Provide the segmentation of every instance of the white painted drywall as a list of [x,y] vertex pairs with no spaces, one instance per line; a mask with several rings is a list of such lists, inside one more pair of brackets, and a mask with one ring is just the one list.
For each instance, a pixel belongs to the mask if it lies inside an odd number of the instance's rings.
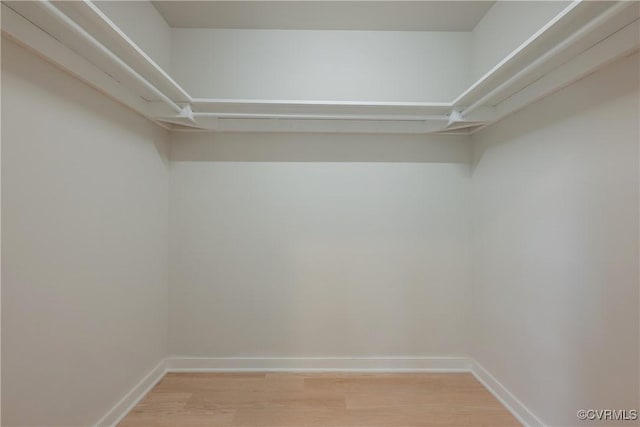
[[570,1],[497,1],[482,18],[471,33],[471,76],[474,81],[481,77],[511,52],[546,24],[551,19],[571,3]]
[[[401,356],[466,354],[469,284],[469,147],[466,138],[446,136],[397,136],[262,134],[173,134],[170,200],[170,355],[211,356]],[[365,162],[349,159],[367,138],[372,154],[360,153]],[[346,160],[333,162],[343,146]],[[296,143],[301,147],[292,154],[286,149]]]
[[182,1],[154,1],[153,4],[171,27],[181,28],[246,29],[317,30],[359,30],[382,31],[470,31],[492,5],[494,1],[462,1],[454,2],[404,1],[368,2],[348,1],[299,1],[295,2],[233,1],[210,1],[190,2],[187,7]]
[[129,1],[109,0],[101,0],[92,2],[147,54],[158,65],[166,71],[170,69],[171,43],[171,33],[170,28],[150,1],[144,0]]
[[192,133],[171,133],[172,141],[171,160],[175,162],[213,161],[248,162],[252,161],[273,162],[357,162],[441,163],[470,164],[472,156],[469,143],[469,137],[448,135],[419,135],[343,134],[295,133]]
[[172,29],[172,46],[171,67],[172,75],[193,97],[210,98],[377,101],[406,101],[451,102],[470,82],[470,32],[324,31],[284,30]]
[[477,151],[473,176],[474,235],[474,288],[472,318],[473,356],[548,425],[559,426],[580,425],[575,413],[580,409],[636,409],[640,400],[639,343],[639,126],[638,55],[634,55],[581,81],[474,136]]
[[167,132],[8,41],[2,40],[2,426],[87,426],[96,422],[166,355],[167,313],[167,244],[168,198]]

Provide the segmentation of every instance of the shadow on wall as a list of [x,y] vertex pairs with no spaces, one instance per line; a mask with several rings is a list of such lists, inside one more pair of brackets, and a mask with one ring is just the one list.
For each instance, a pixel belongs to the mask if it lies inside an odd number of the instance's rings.
[[259,162],[383,162],[406,163],[469,163],[471,159],[470,137],[463,135],[430,135],[340,134],[260,133],[228,133],[174,132],[171,136],[172,143],[170,157],[171,161],[206,161]]
[[[564,122],[571,117],[578,117],[588,111],[619,98],[629,92],[630,88],[628,82],[632,82],[637,86],[638,82],[637,73],[637,64],[634,69],[630,68],[625,69],[615,68],[618,73],[617,80],[608,79],[605,74],[596,72],[586,76],[580,80],[548,97],[541,100],[527,108],[504,118],[498,123],[469,137],[472,142],[472,158],[470,162],[472,174],[480,163],[485,152],[493,147],[500,146],[530,134],[538,132]],[[639,54],[635,53],[616,63],[623,64],[629,62],[638,64]],[[584,83],[592,80],[595,84]],[[596,105],[593,100],[598,100]]]
[[472,168],[474,271],[472,329],[472,356],[548,425],[561,426],[576,425],[576,411],[582,408],[633,408],[639,400],[639,365],[638,261],[640,257],[638,218],[639,135],[638,54],[607,67],[483,132],[474,135],[475,158]]
[[197,357],[322,357],[456,355],[466,354],[465,308],[469,286],[468,164],[400,163],[176,161],[171,164],[170,354]]
[[[69,78],[59,79],[58,74],[50,75],[46,78],[42,77],[43,72],[41,67],[33,67],[27,66],[27,58],[32,58],[32,53],[7,39],[3,37],[1,41],[3,72],[20,79],[30,86],[35,87],[40,91],[55,96],[70,108],[60,108],[58,113],[66,115],[70,123],[77,119],[76,113],[79,105],[83,110],[91,113],[97,118],[119,132],[123,135],[117,142],[125,144],[136,140],[142,126],[147,126],[155,130],[157,137],[155,141],[159,156],[166,162],[167,154],[162,142],[166,139],[167,131],[158,126],[152,121],[132,112],[116,101],[106,96],[101,92],[77,79]],[[38,123],[39,127],[46,129],[51,126],[50,121],[55,119],[47,117],[40,117]],[[76,128],[69,128],[69,135],[74,135],[80,131]],[[60,135],[48,135],[50,139],[64,138]],[[86,86],[87,90],[78,90],[78,83]],[[3,106],[9,109],[9,105],[4,105],[7,101],[3,98]],[[14,110],[21,105],[10,105]],[[24,108],[28,110],[28,104],[23,103]],[[51,84],[52,79],[57,79],[55,84]],[[47,67],[56,67],[48,63]]]

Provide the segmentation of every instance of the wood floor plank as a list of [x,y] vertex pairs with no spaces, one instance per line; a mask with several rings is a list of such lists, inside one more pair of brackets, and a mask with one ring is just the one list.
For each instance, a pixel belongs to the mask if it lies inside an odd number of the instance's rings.
[[186,404],[186,408],[195,408],[212,409],[219,408],[252,409],[256,410],[265,409],[323,408],[332,409],[346,409],[345,399],[342,394],[323,391],[295,390],[286,390],[274,389],[272,390],[239,390],[231,392],[204,392],[195,394]]
[[307,373],[169,373],[154,388],[120,423],[119,427],[240,427],[416,427],[420,426],[467,427],[477,426],[505,427],[520,426],[517,420],[469,373],[399,374]]

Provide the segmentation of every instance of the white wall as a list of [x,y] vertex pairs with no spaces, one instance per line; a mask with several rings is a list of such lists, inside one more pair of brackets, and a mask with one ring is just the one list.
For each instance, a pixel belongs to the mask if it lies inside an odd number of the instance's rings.
[[[469,285],[469,147],[466,138],[439,136],[207,134],[174,134],[171,155],[170,354],[193,356],[377,356],[466,355]],[[348,159],[368,139],[373,154],[360,153],[365,162]],[[296,144],[301,147],[292,154],[287,148]],[[333,161],[342,152],[346,161]]]
[[[472,355],[548,425],[575,425],[577,408],[634,408],[639,398],[638,228],[638,55],[612,66],[475,135],[476,154],[471,171],[468,139],[461,137],[428,135],[174,134],[170,165],[166,165],[166,133],[3,39],[2,186],[3,217],[2,382],[3,425],[86,425],[95,421],[167,353],[190,356],[369,356]],[[392,57],[378,74],[347,74],[348,91],[331,93],[325,86],[342,77],[334,70],[310,71],[316,80],[296,81],[307,69],[252,68],[261,58],[243,54],[230,68],[217,58],[193,80],[211,92],[194,96],[275,97],[340,99],[368,93],[376,100],[415,100],[435,91],[453,91],[454,79],[439,81],[439,70],[397,78],[412,67],[393,68],[409,52],[397,53],[391,40],[383,51]],[[270,47],[288,61],[324,61],[322,48],[309,58]],[[255,35],[231,37],[238,47],[255,42]],[[346,55],[352,46],[368,46],[370,38],[331,52]],[[442,70],[467,73],[447,63]],[[461,36],[455,43],[468,47],[468,38]],[[264,43],[275,43],[281,35],[272,35]],[[171,276],[167,302],[167,265]]]
[[167,260],[168,182],[166,132],[3,38],[2,47],[2,426],[85,426],[94,423],[166,355],[167,315]]
[[569,1],[497,1],[482,18],[471,33],[471,77],[475,80],[481,77],[521,44],[546,24],[551,19],[572,2]]
[[476,156],[473,178],[475,249],[475,277],[472,320],[473,356],[547,424],[556,426],[579,425],[575,414],[578,409],[636,409],[640,400],[639,343],[639,128],[638,55],[611,66],[551,96],[475,136]]
[[450,102],[469,84],[470,32],[333,31],[172,29],[171,74],[193,97],[266,99],[380,101],[413,101]]
[[107,0],[93,1],[97,7],[125,33],[158,65],[166,71],[170,70],[171,42],[171,30],[163,18],[150,1],[144,0],[129,1]]

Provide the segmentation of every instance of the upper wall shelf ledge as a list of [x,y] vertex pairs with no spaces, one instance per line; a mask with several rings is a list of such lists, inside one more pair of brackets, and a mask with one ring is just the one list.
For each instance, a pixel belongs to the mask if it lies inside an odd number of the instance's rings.
[[167,128],[178,131],[336,132],[361,133],[472,133],[568,85],[607,64],[638,51],[640,47],[639,6],[637,2],[598,2],[582,1],[566,2],[564,7],[529,37],[449,102],[366,102],[354,101],[198,98],[189,93],[181,86],[95,4],[88,0],[76,2],[51,2],[43,1],[2,1],[2,34],[35,52],[109,96]]

